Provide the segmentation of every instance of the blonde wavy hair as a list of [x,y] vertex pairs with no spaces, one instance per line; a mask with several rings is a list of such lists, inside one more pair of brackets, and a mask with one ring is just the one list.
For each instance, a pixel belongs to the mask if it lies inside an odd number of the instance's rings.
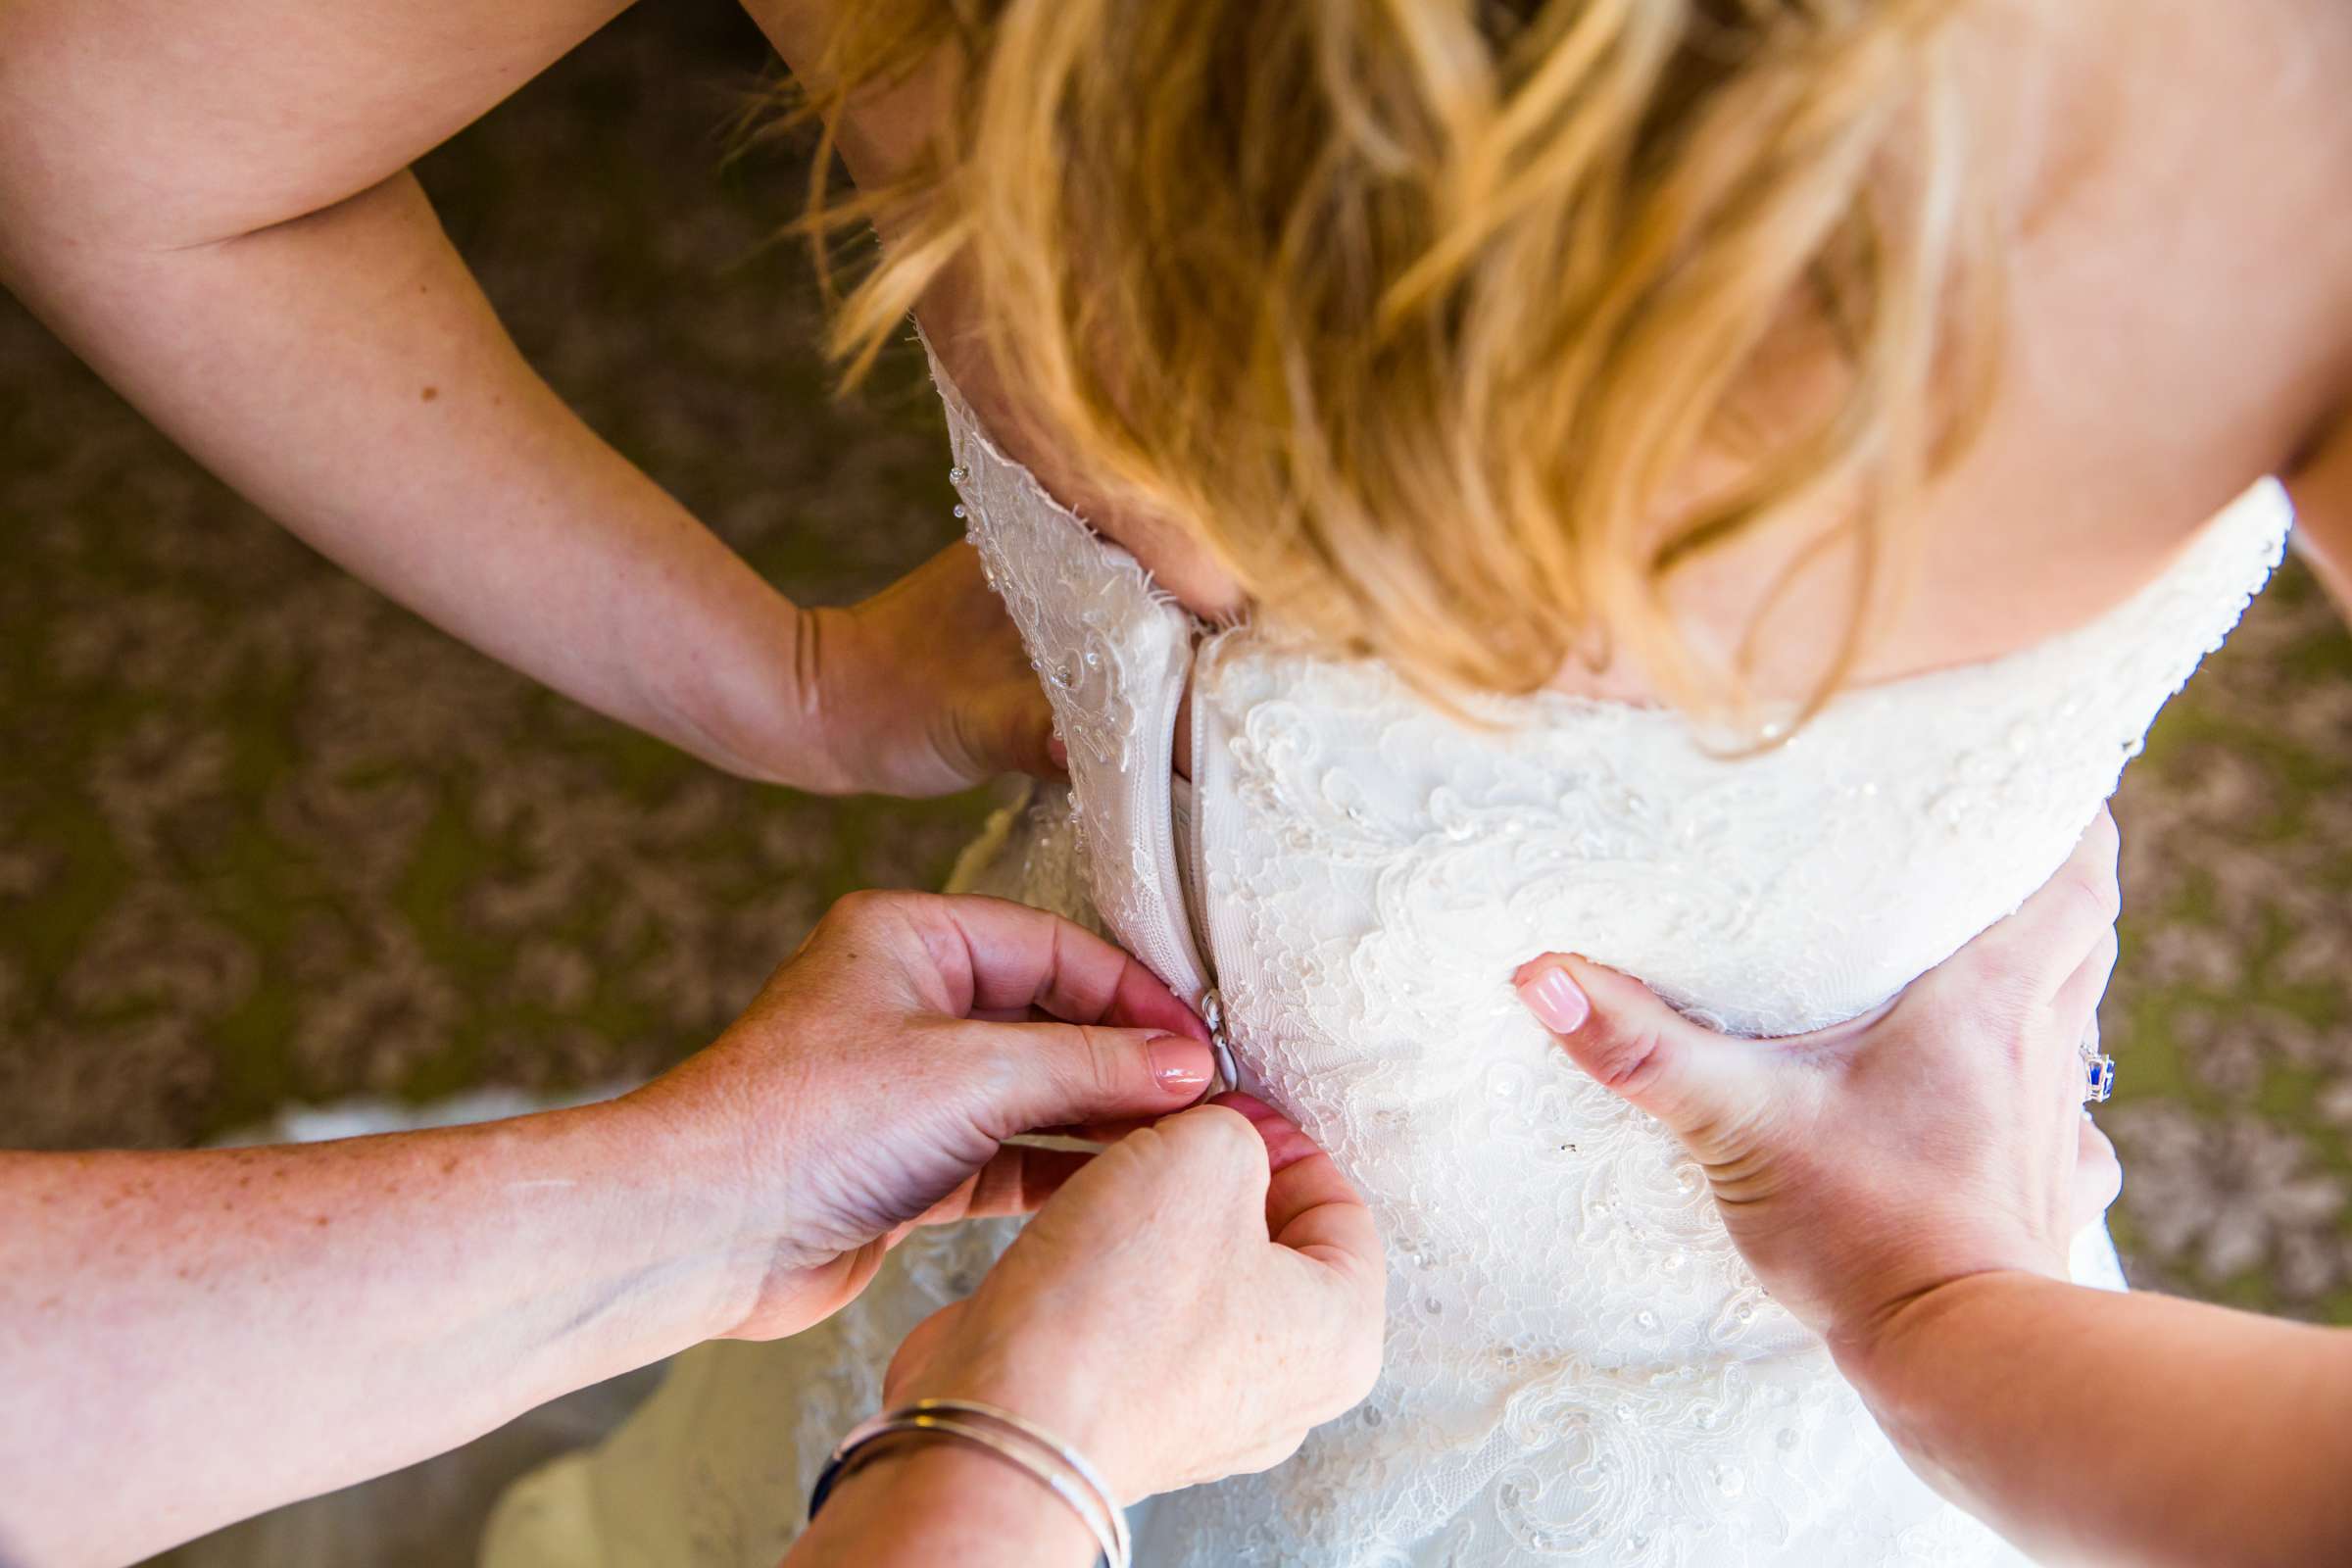
[[[989,352],[1065,457],[1107,494],[1179,522],[1270,617],[1332,648],[1381,657],[1426,690],[1521,693],[1621,649],[1676,703],[1749,713],[1748,660],[1701,657],[1668,602],[1679,569],[1781,518],[1845,519],[1798,557],[1843,542],[1854,551],[1854,613],[1804,712],[1846,678],[1907,557],[1896,525],[1918,489],[1965,441],[1989,371],[1994,273],[1951,80],[1951,0],[868,0],[847,9],[800,111],[824,128],[806,226],[821,240],[886,212],[901,219],[896,241],[835,305],[831,343],[853,384],[949,267],[976,284]],[[846,196],[830,183],[831,142],[849,101],[930,69],[945,70],[951,108],[926,156],[893,187]],[[1836,348],[1834,390],[1756,414],[1753,372],[1794,324]],[[1728,477],[1692,494],[1701,458],[1728,452]]]

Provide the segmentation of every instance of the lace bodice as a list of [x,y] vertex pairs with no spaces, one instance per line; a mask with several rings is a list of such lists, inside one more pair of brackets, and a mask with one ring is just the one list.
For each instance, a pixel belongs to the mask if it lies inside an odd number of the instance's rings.
[[[1036,662],[1070,754],[1070,785],[1036,789],[965,856],[955,885],[1022,899],[1106,930],[1192,1001],[1215,986],[1240,1077],[1299,1120],[1338,1159],[1373,1206],[1391,1255],[1386,1369],[1372,1397],[1274,1472],[1158,1498],[1138,1521],[1139,1562],[1151,1568],[1788,1564],[1794,1568],[2015,1562],[2013,1553],[1912,1478],[1813,1340],[1766,1298],[1728,1243],[1697,1170],[1657,1126],[1589,1083],[1519,1007],[1507,977],[1535,953],[1573,950],[1641,976],[1692,1014],[1758,1036],[1800,1031],[1869,1009],[2024,900],[2061,861],[2166,699],[2226,634],[2278,560],[2291,514],[2281,488],[2265,482],[2209,525],[2156,583],[2093,624],[2007,659],[1843,695],[1782,749],[1735,761],[1708,753],[1675,713],[1560,696],[1484,703],[1468,722],[1435,711],[1380,666],[1311,657],[1265,627],[1207,630],[993,446],[944,379],[961,514]],[[782,1346],[710,1345],[683,1357],[660,1394],[597,1452],[551,1467],[515,1489],[483,1549],[487,1568],[596,1568],[683,1563],[767,1568],[791,1540],[812,1473],[836,1435],[875,1407],[890,1349],[934,1307],[967,1293],[1009,1233],[997,1224],[917,1236],[853,1309]],[[1193,684],[1195,780],[1179,814],[1171,782],[1172,727]],[[2078,1246],[2078,1278],[2122,1283],[2097,1232]]]
[[[1659,1128],[1585,1081],[1518,1005],[1507,977],[1529,956],[1570,950],[1636,974],[1693,1015],[1750,1035],[1797,1033],[1867,1011],[2012,908],[2061,862],[2166,700],[2227,633],[2278,560],[2292,514],[2278,485],[2263,483],[2205,529],[2158,582],[2089,626],[2005,659],[1847,693],[1779,750],[1727,760],[1674,712],[1558,695],[1479,704],[1467,722],[1435,710],[1381,665],[1313,657],[1265,628],[1204,629],[994,447],[944,383],[966,523],[1036,659],[1071,755],[1069,800],[1042,799],[1009,834],[1012,892],[1099,921],[1191,999],[1215,986],[1241,1073],[1328,1147],[1372,1202],[1393,1252],[1388,1370],[1374,1397],[1276,1474],[1167,1498],[1146,1534],[1157,1563],[1975,1561],[2000,1547],[1911,1480],[1808,1336],[1765,1298],[1728,1244],[1698,1173]],[[1171,733],[1188,678],[1196,681],[1190,847],[1168,809]],[[1186,912],[1189,878],[1207,932]]]

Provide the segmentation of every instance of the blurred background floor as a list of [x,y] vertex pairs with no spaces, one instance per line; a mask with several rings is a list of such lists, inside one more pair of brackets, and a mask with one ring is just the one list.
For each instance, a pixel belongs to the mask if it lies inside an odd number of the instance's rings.
[[[834,896],[859,886],[936,886],[982,804],[821,801],[727,779],[530,685],[392,607],[288,538],[173,450],[9,300],[0,296],[0,1147],[184,1146],[262,1117],[283,1102],[368,1093],[421,1099],[481,1086],[559,1090],[650,1071],[710,1038]],[[953,537],[944,433],[911,352],[854,403],[830,400],[803,253],[773,235],[796,207],[799,170],[780,152],[724,163],[725,126],[765,65],[758,35],[721,0],[630,15],[422,165],[423,181],[529,357],[589,420],[797,599],[839,603],[872,590]],[[2138,1283],[2272,1310],[2352,1324],[2352,643],[2304,573],[2290,567],[2162,721],[2119,799],[2127,857],[2123,958],[2104,1017],[2122,1087],[2106,1115],[2128,1169],[2116,1229]]]

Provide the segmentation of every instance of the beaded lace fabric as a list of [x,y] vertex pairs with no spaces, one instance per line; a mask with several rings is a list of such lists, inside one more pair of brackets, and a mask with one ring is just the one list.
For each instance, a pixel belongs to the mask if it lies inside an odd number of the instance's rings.
[[[2158,581],[2088,626],[2001,660],[1845,693],[1781,750],[1734,760],[1709,753],[1675,712],[1557,695],[1487,703],[1473,725],[1433,710],[1384,667],[1309,656],[1266,628],[1205,629],[994,446],[942,378],[966,523],[1038,663],[1070,754],[1070,786],[1036,789],[968,853],[956,884],[1064,911],[1128,945],[1188,1000],[1217,986],[1243,1076],[1329,1148],[1373,1206],[1391,1254],[1386,1370],[1373,1396],[1272,1473],[1176,1494],[1138,1511],[1138,1562],[1152,1568],[1486,1565],[1973,1564],[2022,1560],[1910,1475],[1813,1339],[1765,1297],[1728,1243],[1697,1170],[1657,1126],[1584,1079],[1518,1005],[1507,976],[1536,953],[1571,950],[1641,976],[1692,1015],[1751,1036],[1801,1032],[1867,1011],[2015,906],[2062,861],[2164,702],[2226,635],[2278,562],[2292,514],[2281,486],[2264,481],[2205,528]],[[876,1407],[889,1351],[933,1307],[966,1293],[1009,1234],[998,1225],[914,1240],[855,1308],[791,1343],[690,1351],[650,1405],[600,1449],[532,1476],[509,1498],[484,1552],[488,1568],[661,1562],[769,1567],[796,1530],[809,1479],[837,1435]],[[1180,835],[1170,800],[1171,733],[1188,681],[1196,688],[1195,777]],[[2077,1246],[2077,1277],[2121,1287],[2111,1249],[2096,1231]]]

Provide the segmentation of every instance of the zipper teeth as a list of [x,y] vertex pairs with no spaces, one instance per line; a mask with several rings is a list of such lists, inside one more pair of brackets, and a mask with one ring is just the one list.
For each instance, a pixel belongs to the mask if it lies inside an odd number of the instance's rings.
[[1228,1032],[1223,999],[1214,966],[1207,922],[1206,857],[1200,810],[1200,790],[1196,782],[1193,818],[1194,853],[1192,857],[1200,908],[1196,918],[1193,900],[1188,897],[1185,904],[1187,918],[1202,956],[1203,985],[1198,1010],[1209,1033],[1217,1067],[1227,1091],[1241,1088],[1238,1065]]
[[1190,880],[1180,890],[1187,922],[1200,959],[1204,990],[1210,996],[1218,993],[1219,983],[1208,915],[1207,854],[1203,797],[1205,793],[1199,781],[1193,782]]
[[[1179,885],[1169,891],[1174,897],[1181,928],[1172,920],[1166,933],[1150,931],[1150,945],[1156,952],[1140,955],[1159,975],[1190,982],[1195,990],[1203,990],[1210,984],[1203,961],[1187,948],[1186,937],[1191,934],[1192,919],[1181,881],[1182,867],[1178,865]],[[1173,822],[1173,755],[1165,759],[1165,777],[1157,789],[1149,791],[1155,856],[1159,845],[1167,845],[1171,863],[1177,860]]]
[[[1197,959],[1204,1001],[1219,997],[1214,952],[1207,926],[1207,859],[1205,807],[1202,744],[1204,738],[1206,709],[1200,693],[1200,677],[1214,635],[1195,642],[1191,663],[1191,747],[1194,777],[1189,784],[1191,799],[1191,833],[1185,866],[1179,868],[1180,885],[1176,890]],[[1168,796],[1172,803],[1174,785],[1171,777]],[[1211,1030],[1221,1034],[1221,1019]]]
[[[1224,1023],[1222,995],[1217,986],[1208,930],[1203,800],[1198,780],[1193,783],[1192,834],[1189,849],[1177,843],[1174,827],[1173,723],[1171,719],[1168,753],[1157,775],[1158,787],[1146,790],[1155,851],[1164,844],[1177,884],[1165,891],[1174,906],[1163,930],[1156,921],[1136,945],[1138,956],[1163,978],[1193,993],[1194,1005],[1208,1027],[1216,1065],[1226,1091],[1239,1087],[1238,1069]],[[1196,772],[1200,771],[1200,745],[1205,719],[1195,678],[1212,637],[1194,643],[1184,685],[1192,690]],[[1196,918],[1193,890],[1198,888],[1200,909]],[[1189,863],[1193,881],[1185,879]]]
[[1190,879],[1177,889],[1201,970],[1203,987],[1199,1012],[1210,1034],[1215,1060],[1227,1092],[1241,1089],[1238,1062],[1232,1051],[1218,976],[1209,905],[1205,748],[1206,709],[1200,677],[1209,652],[1221,632],[1195,645],[1191,688],[1192,747]]

